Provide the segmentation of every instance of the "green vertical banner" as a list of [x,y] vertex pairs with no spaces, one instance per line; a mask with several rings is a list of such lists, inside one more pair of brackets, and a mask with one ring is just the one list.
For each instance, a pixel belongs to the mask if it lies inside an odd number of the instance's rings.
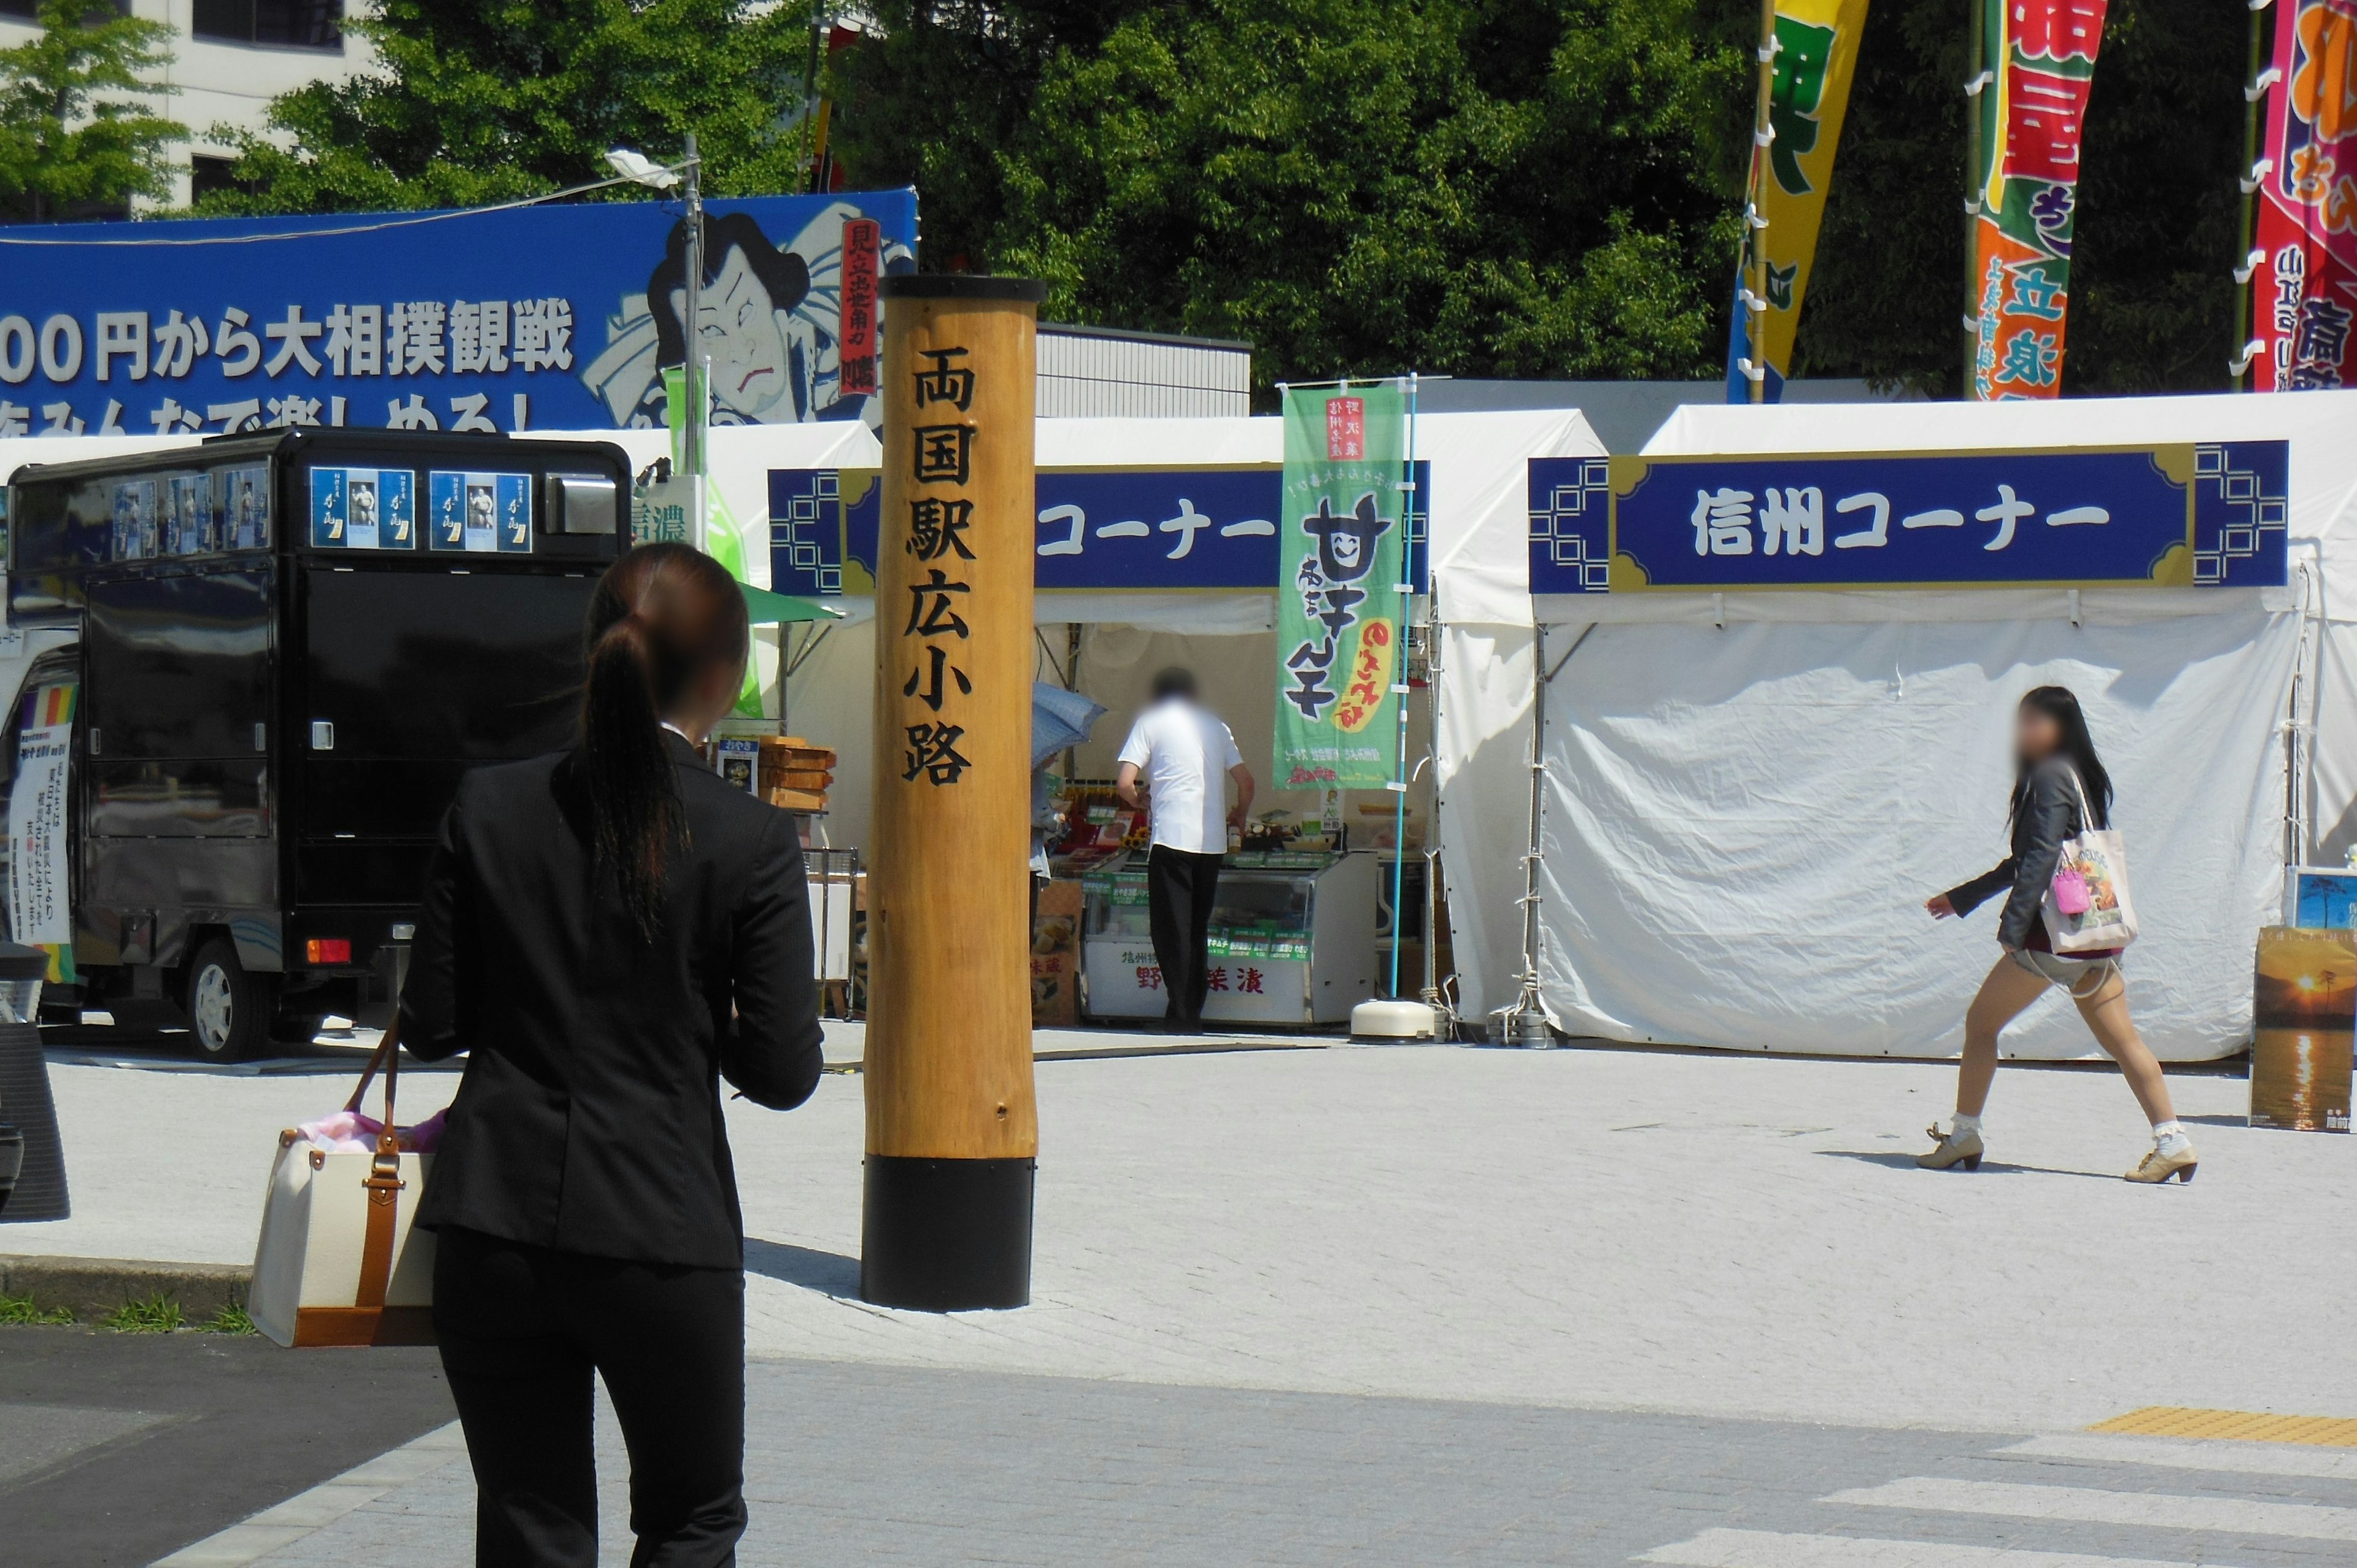
[[1353,388],[1287,389],[1285,401],[1285,438],[1277,596],[1278,699],[1275,707],[1274,779],[1279,788],[1380,788],[1393,781],[1397,752],[1398,696],[1391,688],[1402,678],[1403,553],[1406,430],[1405,398],[1397,382]]

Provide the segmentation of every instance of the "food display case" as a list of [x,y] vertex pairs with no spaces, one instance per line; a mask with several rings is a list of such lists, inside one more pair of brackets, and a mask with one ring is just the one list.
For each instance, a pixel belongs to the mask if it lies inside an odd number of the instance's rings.
[[[1203,1015],[1207,1021],[1295,1026],[1347,1022],[1355,1004],[1375,994],[1378,856],[1371,853],[1270,851],[1231,854],[1221,874],[1208,941],[1210,982]],[[1092,1019],[1160,1018],[1168,1005],[1150,932],[1145,854],[1132,854],[1084,875],[1082,1008]]]

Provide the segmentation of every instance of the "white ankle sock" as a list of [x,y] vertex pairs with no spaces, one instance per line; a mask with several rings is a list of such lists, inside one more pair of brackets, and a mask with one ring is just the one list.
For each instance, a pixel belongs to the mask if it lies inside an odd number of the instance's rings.
[[1961,1138],[1968,1134],[1977,1135],[1981,1131],[1981,1115],[1968,1115],[1959,1112],[1953,1116],[1950,1136],[1953,1138]]
[[2157,1151],[2166,1155],[2173,1155],[2190,1147],[2190,1137],[2179,1122],[2172,1120],[2154,1124],[2152,1130]]

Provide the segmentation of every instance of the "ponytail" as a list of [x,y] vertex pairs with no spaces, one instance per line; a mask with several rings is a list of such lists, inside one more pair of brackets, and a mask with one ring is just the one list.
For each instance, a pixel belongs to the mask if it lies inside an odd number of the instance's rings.
[[742,671],[750,641],[747,612],[734,579],[706,555],[679,543],[656,543],[632,550],[604,575],[593,596],[586,629],[587,675],[576,760],[587,793],[593,862],[616,876],[625,906],[643,940],[652,940],[662,922],[665,870],[672,849],[687,842],[676,777],[661,728],[663,717],[715,666]]

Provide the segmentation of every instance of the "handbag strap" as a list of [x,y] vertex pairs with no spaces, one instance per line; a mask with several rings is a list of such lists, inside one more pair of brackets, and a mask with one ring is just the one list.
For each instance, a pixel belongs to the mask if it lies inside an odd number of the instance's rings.
[[[397,1059],[399,1019],[397,1011],[370,1055],[359,1081],[343,1107],[347,1112],[358,1112],[377,1072]],[[393,1071],[388,1069],[388,1122],[390,1110]]]
[[369,1198],[354,1305],[359,1309],[381,1311],[385,1305],[393,1262],[393,1239],[396,1196],[405,1185],[401,1178],[399,1141],[394,1121],[398,1065],[398,1012],[396,1008],[346,1109],[356,1112],[380,1063],[384,1071],[384,1110],[369,1173],[361,1184]]
[[2080,834],[2100,831],[2093,813],[2091,801],[2076,768],[2066,764],[2066,769],[2079,800],[2081,813]]

